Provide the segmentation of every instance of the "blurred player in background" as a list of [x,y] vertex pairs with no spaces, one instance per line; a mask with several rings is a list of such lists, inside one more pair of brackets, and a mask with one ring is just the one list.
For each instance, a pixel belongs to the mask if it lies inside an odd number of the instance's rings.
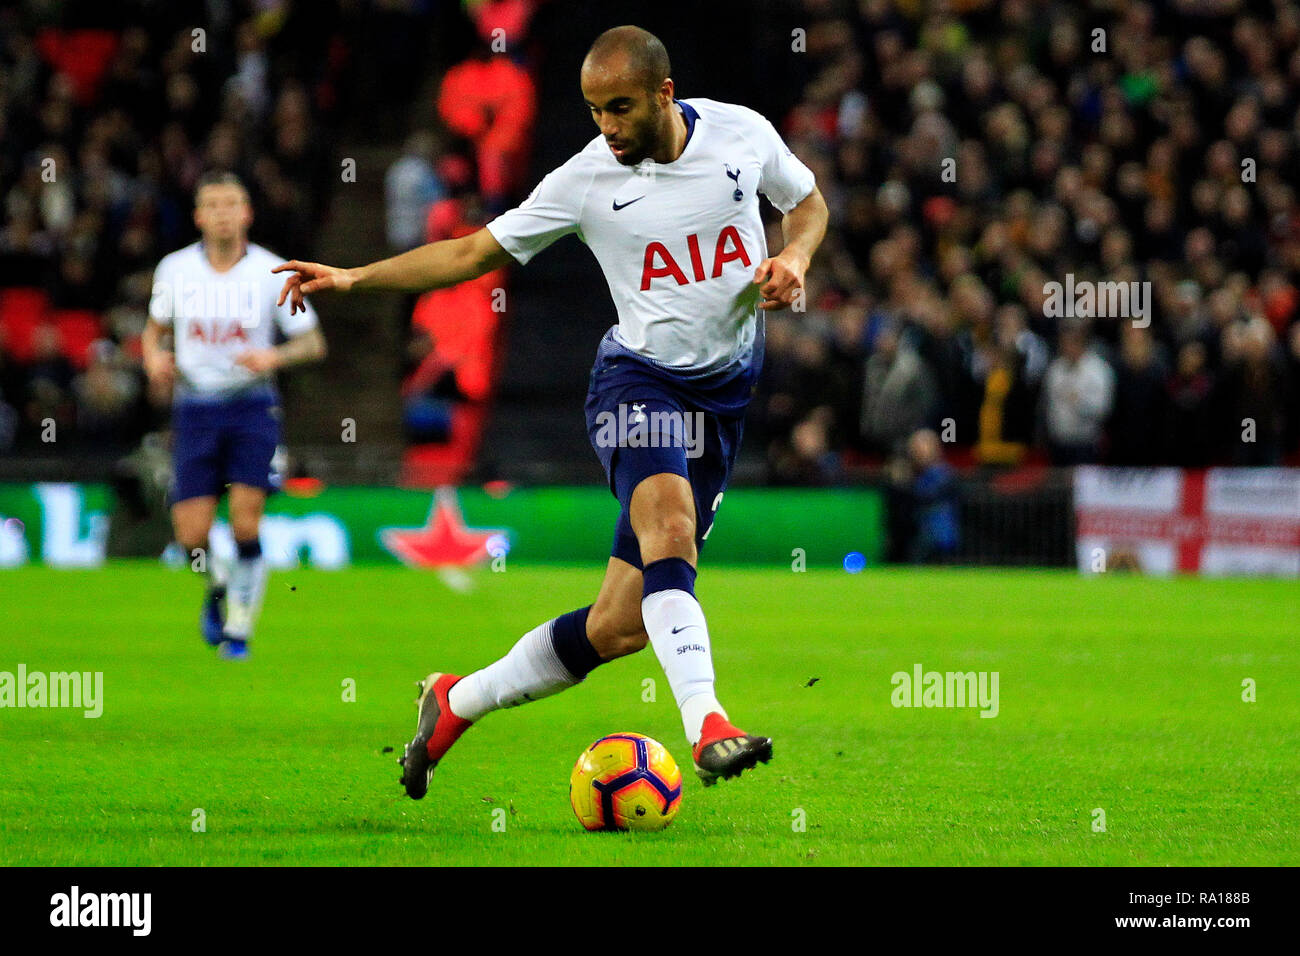
[[[707,785],[771,759],[772,741],[733,726],[717,697],[708,628],[694,589],[698,552],[711,527],[739,449],[743,417],[762,363],[762,310],[791,306],[828,222],[827,209],[810,170],[791,153],[769,121],[749,109],[706,99],[676,100],[667,51],[655,36],[629,25],[598,37],[583,63],[580,87],[601,135],[544,179],[525,201],[467,237],[427,245],[393,258],[352,270],[294,261],[276,270],[291,271],[281,295],[297,307],[304,294],[333,288],[421,290],[458,284],[515,260],[522,264],[563,236],[574,232],[592,249],[606,277],[620,319],[601,341],[587,399],[588,432],[622,508],[606,575],[594,604],[546,622],[523,636],[506,657],[464,678],[434,672],[422,684],[417,732],[403,757],[403,782],[410,797],[423,798],[437,762],[472,722],[496,709],[539,699],[574,685],[603,662],[652,645],[675,695],[698,774]],[[783,214],[784,250],[768,258],[758,196],[761,191]],[[613,419],[641,427],[641,439],[613,440],[604,427]],[[689,422],[701,421],[696,447],[688,449]]]
[[[280,483],[271,463],[280,440],[282,414],[273,375],[279,369],[321,359],[327,350],[314,311],[307,307],[298,314],[277,304],[277,284],[268,271],[280,259],[246,238],[254,215],[248,193],[238,178],[231,173],[211,173],[201,179],[196,190],[194,220],[202,239],[163,258],[155,271],[148,324],[142,337],[144,365],[154,394],[173,397],[173,474],[171,515],[176,539],[194,564],[207,570],[208,585],[201,615],[202,637],[226,659],[245,658],[268,575],[258,536],[267,494]],[[220,498],[228,489],[230,522],[238,555],[229,569],[212,554],[208,538]],[[274,345],[277,326],[288,341]],[[174,347],[163,346],[169,332]]]

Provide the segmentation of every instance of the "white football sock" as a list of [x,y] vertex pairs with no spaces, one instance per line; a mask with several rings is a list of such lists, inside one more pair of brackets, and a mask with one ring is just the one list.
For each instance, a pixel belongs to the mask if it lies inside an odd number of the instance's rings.
[[452,713],[473,722],[495,709],[517,706],[555,694],[579,682],[562,663],[556,652],[552,635],[553,619],[526,633],[503,658],[459,680],[447,694]]
[[229,563],[217,555],[213,549],[209,548],[207,565],[209,578],[211,586],[217,588],[224,588],[228,586],[231,570]]
[[246,640],[251,639],[254,625],[265,593],[268,571],[264,558],[260,555],[255,558],[237,558],[230,575],[227,593],[227,608],[224,632],[228,637]]
[[681,713],[686,736],[692,747],[699,741],[704,716],[715,711],[727,716],[714,694],[715,679],[709,635],[701,606],[692,594],[676,588],[651,593],[642,600],[643,622]]

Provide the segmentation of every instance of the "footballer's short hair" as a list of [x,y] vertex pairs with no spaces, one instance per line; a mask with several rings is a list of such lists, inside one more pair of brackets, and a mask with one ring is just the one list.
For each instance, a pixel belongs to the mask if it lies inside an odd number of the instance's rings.
[[200,176],[195,186],[194,197],[197,206],[199,195],[202,189],[208,186],[221,185],[229,185],[238,187],[243,193],[246,199],[251,198],[248,190],[238,175],[228,170],[209,170]]
[[634,25],[625,25],[609,29],[598,36],[587,53],[585,62],[600,62],[613,55],[625,55],[630,70],[638,81],[650,92],[657,91],[664,80],[671,75],[670,60],[664,44],[652,33]]

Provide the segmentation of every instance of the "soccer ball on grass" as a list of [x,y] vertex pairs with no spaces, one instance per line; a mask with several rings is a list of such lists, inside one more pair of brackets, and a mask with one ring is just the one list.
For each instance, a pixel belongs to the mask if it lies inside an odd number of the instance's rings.
[[645,735],[629,732],[612,734],[598,739],[579,756],[570,777],[570,800],[576,816],[587,830],[661,830],[670,824],[680,807],[682,791],[681,773],[673,757],[660,743]]

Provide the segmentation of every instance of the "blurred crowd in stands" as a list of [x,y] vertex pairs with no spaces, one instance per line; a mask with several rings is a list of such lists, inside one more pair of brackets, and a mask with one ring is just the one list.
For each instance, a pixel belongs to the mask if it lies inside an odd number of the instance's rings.
[[[767,316],[766,362],[746,440],[765,454],[770,482],[825,485],[882,464],[897,481],[942,489],[948,465],[1300,463],[1300,4],[1278,0],[1040,3],[1035,0],[771,0],[762,6],[771,47],[758,52],[773,102],[760,104],[815,173],[832,211],[831,231],[808,277],[807,311]],[[276,250],[312,251],[338,171],[333,126],[346,90],[412,88],[422,73],[409,18],[435,0],[376,4],[366,69],[345,83],[358,53],[346,22],[290,0],[102,3],[71,0],[0,9],[0,450],[39,448],[44,422],[94,445],[131,446],[155,419],[137,362],[152,269],[162,255],[193,239],[191,186],[205,168],[234,169],[253,190],[256,240]],[[415,127],[385,180],[387,241],[393,252],[474,229],[517,200],[528,185],[537,89],[527,40],[536,0],[466,2],[468,56],[443,74],[428,110],[377,111],[374,123]],[[402,400],[410,440],[452,444],[471,460],[496,373],[502,279],[495,276],[413,301]],[[1142,315],[1054,315],[1049,284],[1139,283]],[[779,222],[771,216],[770,246],[780,248]]]
[[[772,84],[799,92],[777,124],[797,153],[815,170],[832,212],[832,230],[810,274],[807,313],[768,317],[766,366],[749,433],[764,443],[772,482],[834,483],[857,466],[891,461],[907,466],[913,435],[932,430],[952,463],[996,465],[1022,462],[1202,465],[1296,463],[1300,443],[1300,6],[1292,2],[1035,3],[1028,0],[967,0],[945,4],[801,0],[787,5],[786,38],[805,28],[806,54],[770,57]],[[1150,283],[1145,315],[1054,315],[1049,283]]]
[[[391,253],[401,253],[420,244],[468,235],[511,206],[527,192],[531,141],[536,113],[536,83],[529,64],[530,24],[542,0],[492,0],[466,6],[473,29],[469,55],[449,67],[441,77],[435,98],[436,116],[410,134],[401,156],[389,167],[385,181],[387,236]],[[423,485],[457,483],[473,468],[501,366],[507,278],[503,269],[455,287],[432,291],[419,297],[411,312],[402,396],[402,422],[409,445],[403,465],[403,482]]]
[[80,3],[11,5],[0,11],[0,382],[0,449],[36,451],[55,434],[61,450],[80,445],[102,450],[130,448],[156,421],[139,364],[139,336],[144,326],[153,270],[161,256],[197,238],[191,219],[194,181],[207,168],[238,172],[253,194],[256,212],[255,239],[274,249],[307,249],[324,215],[334,168],[320,119],[337,99],[337,75],[344,61],[330,34],[289,18],[291,4],[271,2],[252,5],[218,0],[200,4]]

